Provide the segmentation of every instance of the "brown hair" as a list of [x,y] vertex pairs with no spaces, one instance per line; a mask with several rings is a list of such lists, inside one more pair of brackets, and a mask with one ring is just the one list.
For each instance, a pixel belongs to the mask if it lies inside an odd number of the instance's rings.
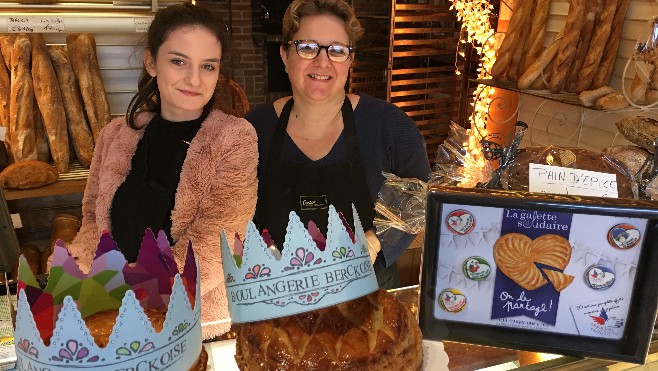
[[[228,47],[228,38],[224,22],[208,9],[187,2],[180,4],[172,5],[157,12],[149,28],[146,36],[145,47],[155,59],[161,45],[165,42],[171,32],[184,27],[201,27],[212,33],[217,39],[224,56]],[[126,113],[126,120],[129,126],[134,129],[142,129],[136,126],[135,119],[136,114],[142,110],[154,112],[160,112],[161,107],[160,96],[156,78],[151,77],[143,66],[138,83],[138,91],[132,99]],[[204,107],[204,112],[208,112],[212,109],[215,99],[215,92],[208,103]]]
[[288,42],[292,40],[293,35],[298,31],[300,22],[303,17],[319,15],[332,15],[340,19],[344,22],[346,32],[349,38],[350,44],[352,46],[362,37],[364,30],[355,15],[352,8],[343,0],[294,0],[287,9],[282,22],[283,27],[282,32],[283,37],[282,44],[284,49],[288,50]]

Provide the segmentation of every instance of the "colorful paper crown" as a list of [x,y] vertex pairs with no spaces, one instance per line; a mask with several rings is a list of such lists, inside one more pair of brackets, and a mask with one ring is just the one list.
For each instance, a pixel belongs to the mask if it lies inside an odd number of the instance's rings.
[[[173,369],[187,370],[194,364],[201,350],[200,297],[199,273],[191,243],[188,247],[185,265],[182,274],[178,272],[173,253],[163,232],[156,238],[151,231],[146,230],[136,264],[130,267],[109,234],[102,234],[89,274],[82,273],[62,242],[56,241],[47,287],[41,290],[24,257],[20,257],[16,325],[14,336],[17,358],[16,370],[60,370],[83,369],[114,370]],[[82,318],[106,309],[118,309],[119,314],[106,347],[97,347]],[[167,309],[163,330],[157,333],[146,316],[143,308]]]
[[264,240],[253,223],[249,222],[244,245],[237,237],[233,254],[230,249],[225,236],[222,232],[222,256],[235,258],[222,258],[230,313],[232,322],[239,323],[256,321],[286,316],[330,306],[366,295],[377,290],[378,286],[370,259],[366,239],[357,212],[353,207],[355,235],[343,217],[331,205],[329,209],[328,230],[326,241],[314,223],[310,221],[308,231],[294,212],[290,212],[283,252],[278,260]]

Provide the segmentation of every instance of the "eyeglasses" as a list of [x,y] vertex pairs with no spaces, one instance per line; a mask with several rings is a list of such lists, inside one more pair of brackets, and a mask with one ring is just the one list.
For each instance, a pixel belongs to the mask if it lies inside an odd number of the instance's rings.
[[349,58],[354,49],[350,46],[340,45],[321,45],[314,41],[303,40],[288,41],[288,45],[293,44],[295,45],[297,54],[304,59],[311,60],[316,58],[320,54],[321,49],[325,49],[329,59],[335,62],[344,62]]

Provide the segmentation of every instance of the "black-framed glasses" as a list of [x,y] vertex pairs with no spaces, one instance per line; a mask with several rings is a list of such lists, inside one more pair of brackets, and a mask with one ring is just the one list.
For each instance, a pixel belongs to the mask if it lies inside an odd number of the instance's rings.
[[288,42],[288,45],[293,44],[295,45],[296,51],[301,58],[309,60],[315,59],[323,48],[326,52],[329,59],[335,62],[343,62],[347,60],[353,52],[353,47],[337,44],[339,45],[322,45],[310,40],[294,40]]

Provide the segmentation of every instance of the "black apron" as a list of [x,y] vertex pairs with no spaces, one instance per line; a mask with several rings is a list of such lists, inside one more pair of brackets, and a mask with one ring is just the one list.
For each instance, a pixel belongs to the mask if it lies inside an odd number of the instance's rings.
[[[319,165],[315,163],[300,165],[286,164],[281,161],[281,154],[293,101],[292,97],[284,106],[275,131],[264,178],[261,185],[263,191],[258,199],[254,221],[259,228],[267,229],[278,248],[282,251],[290,211],[295,211],[305,226],[312,220],[323,234],[327,235],[328,209],[329,205],[334,205],[353,229],[352,203],[356,207],[364,232],[372,227],[375,215],[374,206],[367,185],[359,150],[354,115],[350,100],[346,97],[341,108],[348,154],[348,159],[329,165]],[[381,287],[381,280],[389,280],[394,273],[399,281],[396,263],[386,269],[380,253],[374,266]]]
[[[150,228],[156,236],[159,230],[163,230],[167,236],[170,244],[174,243],[170,232],[172,224],[171,214],[175,201],[175,196],[180,178],[180,174],[190,143],[197,133],[198,127],[181,140],[176,152],[164,184],[148,176],[148,133],[144,133],[144,135],[138,144],[131,163],[131,169],[124,182],[117,190],[115,197],[118,202],[113,202],[111,211],[112,229],[112,236],[128,262],[135,262],[141,245],[145,229]],[[119,218],[123,220],[119,223],[114,223]]]

